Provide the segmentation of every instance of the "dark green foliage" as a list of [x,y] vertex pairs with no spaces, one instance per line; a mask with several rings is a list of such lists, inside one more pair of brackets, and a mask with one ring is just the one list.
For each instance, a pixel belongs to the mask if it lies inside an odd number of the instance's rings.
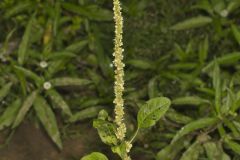
[[[240,119],[239,115],[240,99],[239,84],[240,74],[240,29],[239,25],[240,7],[240,0],[173,0],[169,1],[161,0],[122,0],[125,20],[124,34],[125,52],[124,62],[126,63],[125,86],[126,90],[124,94],[127,127],[130,132],[128,138],[137,130],[138,111],[142,112],[141,106],[148,100],[163,96],[171,98],[172,104],[164,116],[157,117],[161,121],[152,121],[144,127],[148,129],[140,129],[134,143],[134,148],[131,153],[133,158],[137,155],[146,155],[145,159],[170,160],[201,160],[205,159],[214,160],[236,160],[240,158]],[[43,1],[33,0],[1,0],[0,5],[0,101],[0,130],[14,130],[24,120],[35,117],[58,147],[61,148],[61,127],[71,124],[80,125],[85,119],[92,121],[98,114],[99,110],[106,109],[112,116],[113,106],[113,69],[111,65],[113,42],[113,37],[112,1],[102,0],[71,0],[67,1],[57,0]],[[99,133],[103,142],[111,145],[119,144],[112,133],[115,129],[110,116],[103,114],[94,122],[94,126]],[[100,157],[106,158],[98,153],[93,153],[92,157]],[[117,153],[123,145],[114,149]],[[159,108],[155,108],[152,114],[157,113]],[[110,159],[110,154],[105,153]],[[98,146],[100,152],[102,146]]]

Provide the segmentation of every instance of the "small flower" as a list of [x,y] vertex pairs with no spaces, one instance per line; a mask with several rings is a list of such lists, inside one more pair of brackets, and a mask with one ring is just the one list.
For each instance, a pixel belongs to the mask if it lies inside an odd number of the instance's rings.
[[132,144],[128,141],[126,141],[126,149],[127,153],[129,153],[132,147]]
[[221,11],[220,14],[222,17],[227,17],[229,13],[228,14],[228,10],[225,9]]
[[49,64],[45,61],[41,61],[40,64],[41,69],[42,68],[46,68],[48,65]]
[[46,82],[43,84],[43,88],[47,90],[49,90],[52,86],[50,82]]

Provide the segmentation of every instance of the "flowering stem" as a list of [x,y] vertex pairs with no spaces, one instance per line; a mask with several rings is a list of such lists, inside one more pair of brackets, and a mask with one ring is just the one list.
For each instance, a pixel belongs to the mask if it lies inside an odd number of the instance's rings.
[[123,121],[124,119],[124,102],[123,98],[124,84],[123,76],[124,78],[124,70],[123,55],[123,50],[122,46],[123,44],[122,40],[123,26],[123,19],[121,11],[121,6],[119,0],[113,0],[114,22],[115,20],[115,37],[114,41],[115,43],[113,56],[114,56],[115,76],[115,82],[114,89],[115,97],[114,101],[115,107],[115,121],[118,127],[117,130],[116,135],[119,140],[122,141],[124,140],[126,132],[126,127]]

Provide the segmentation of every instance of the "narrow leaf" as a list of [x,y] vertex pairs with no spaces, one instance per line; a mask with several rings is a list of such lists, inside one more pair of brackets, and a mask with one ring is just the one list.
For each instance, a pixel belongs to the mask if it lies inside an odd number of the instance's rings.
[[218,118],[201,118],[203,119],[199,119],[195,121],[191,122],[180,129],[174,137],[171,143],[174,143],[175,142],[182,137],[196,130],[211,126],[212,125],[216,124],[219,120]]
[[51,89],[52,90],[48,90],[47,93],[50,98],[56,106],[60,108],[64,114],[70,117],[72,116],[72,114],[69,106],[68,105],[59,93],[55,90]]
[[52,79],[51,82],[53,85],[54,86],[82,86],[87,85],[91,83],[92,82],[86,79],[76,78],[65,77],[60,78]]
[[29,48],[31,33],[32,33],[33,21],[35,17],[34,14],[29,21],[26,27],[26,29],[21,42],[18,50],[18,61],[20,65],[23,65],[24,62],[27,57],[28,50]]
[[1,88],[0,91],[0,101],[4,98],[6,97],[10,90],[12,86],[12,83],[10,82],[8,83]]
[[7,107],[3,114],[0,118],[0,130],[4,129],[5,127],[9,127],[13,123],[15,119],[19,109],[21,105],[21,101],[22,100],[18,99],[16,100],[11,104]]
[[37,115],[43,126],[48,134],[56,145],[61,149],[62,149],[62,144],[60,136],[60,133],[58,129],[56,118],[51,108],[48,104],[45,99],[38,95],[34,103],[34,108]]
[[32,92],[27,98],[26,98],[21,107],[19,111],[13,124],[12,128],[16,128],[23,120],[27,113],[30,109],[32,107],[33,103],[34,102],[37,95],[37,91]]
[[204,16],[198,16],[200,17],[196,17],[188,19],[182,22],[178,23],[170,28],[173,30],[183,30],[195,28],[203,26],[208,24],[212,22],[213,21],[212,18]]

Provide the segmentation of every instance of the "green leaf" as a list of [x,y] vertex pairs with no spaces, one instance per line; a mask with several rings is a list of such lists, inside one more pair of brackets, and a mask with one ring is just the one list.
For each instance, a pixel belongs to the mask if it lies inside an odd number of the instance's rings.
[[175,122],[182,124],[186,124],[192,121],[193,121],[193,119],[176,111],[174,109],[170,108],[166,114],[166,117],[172,121]]
[[208,100],[200,98],[201,97],[193,96],[189,96],[185,97],[180,97],[173,100],[172,99],[172,104],[175,105],[187,105],[196,106],[207,103],[210,103]]
[[82,86],[87,85],[91,83],[92,82],[86,79],[76,78],[65,77],[61,77],[63,78],[59,78],[53,79],[50,81],[53,86]]
[[18,72],[19,74],[19,72],[22,73],[27,77],[28,77],[36,82],[36,84],[40,85],[42,82],[43,81],[41,77],[40,77],[36,74],[30,70],[24,68],[19,66],[14,66],[14,70],[15,68]]
[[32,2],[26,1],[28,2],[24,1],[26,2],[21,2],[13,6],[12,8],[8,9],[4,15],[4,18],[7,19],[8,19],[13,16],[20,13],[21,12],[33,7],[32,4]]
[[238,0],[231,0],[228,5],[227,8],[228,13],[231,13],[237,10],[240,6],[240,1]]
[[5,127],[9,127],[13,123],[15,119],[19,109],[21,105],[21,101],[22,100],[18,99],[16,100],[11,104],[7,107],[3,114],[0,118],[0,130],[4,129]]
[[208,55],[209,45],[209,41],[207,35],[206,37],[202,43],[200,43],[199,48],[199,61],[201,64],[205,64],[204,63],[206,60]]
[[25,116],[32,106],[34,102],[37,95],[38,91],[35,91],[33,92],[26,98],[21,107],[19,111],[13,124],[12,129],[17,127],[23,120]]
[[230,140],[225,140],[225,142],[228,146],[228,147],[232,148],[230,149],[232,150],[239,155],[240,155],[240,144],[234,141]]
[[52,89],[50,90],[48,90],[47,93],[50,98],[54,104],[56,104],[57,107],[61,109],[64,114],[70,117],[72,116],[72,113],[69,106],[68,105],[62,97],[56,90]]
[[83,160],[108,160],[108,158],[103,154],[98,152],[94,152],[89,155],[85,156],[82,158],[80,159]]
[[187,148],[189,143],[190,143],[191,138],[190,140],[190,138],[185,138],[187,139],[181,139],[171,144],[170,144],[157,153],[156,160],[171,160],[175,159],[175,158],[179,152],[181,152],[185,147]]
[[94,129],[95,127],[98,131],[98,133],[103,143],[110,145],[117,145],[118,141],[116,135],[115,136],[116,130],[116,126],[112,123],[99,119],[95,119],[93,123]]
[[156,123],[167,111],[168,110],[171,103],[169,99],[164,97],[157,97],[159,98],[154,98],[148,101],[147,102],[146,104],[141,107],[139,111],[137,116],[138,126],[140,128],[147,128],[152,126],[156,124]]
[[10,90],[12,86],[12,83],[10,82],[8,83],[1,88],[0,91],[0,101],[4,98],[6,97]]
[[181,160],[198,160],[200,154],[203,150],[203,149],[200,142],[198,141],[194,142],[187,150],[188,151],[185,151],[180,159]]
[[77,53],[81,51],[88,43],[88,40],[81,40],[83,41],[76,42],[68,46],[65,50],[70,52]]
[[139,60],[135,59],[133,59],[128,61],[127,60],[127,64],[131,65],[139,69],[147,70],[148,69],[154,69],[155,67],[155,65],[153,64],[154,63],[146,60],[142,60],[138,59]]
[[229,54],[224,54],[224,56],[216,58],[216,59],[211,62],[205,67],[201,70],[204,72],[208,72],[212,70],[213,67],[214,69],[215,62],[216,60],[218,64],[221,65],[229,66],[229,65],[231,66],[237,64],[240,59],[240,52],[234,52]]
[[223,148],[218,147],[220,146],[216,144],[218,143],[212,142],[206,142],[205,144],[204,142],[204,146],[203,144],[206,153],[209,160],[230,160],[230,157],[225,153],[224,152],[222,149]]
[[220,69],[216,60],[215,63],[213,73],[213,86],[215,90],[215,108],[217,113],[219,114],[221,110],[221,82]]
[[26,27],[26,29],[24,33],[23,37],[18,50],[18,61],[20,65],[23,65],[25,60],[26,60],[29,47],[30,43],[30,38],[32,33],[33,21],[35,17],[35,13],[30,19]]
[[240,46],[240,32],[236,25],[232,25],[231,28],[232,32],[234,36],[234,37]]
[[61,149],[62,149],[62,144],[60,136],[60,133],[58,129],[56,118],[51,108],[48,104],[46,100],[42,97],[41,96],[37,96],[34,102],[34,108],[37,115],[43,126],[48,134],[56,145]]
[[89,118],[92,118],[97,116],[99,112],[99,111],[103,109],[103,107],[90,107],[88,108],[87,108],[74,114],[70,119],[69,121],[72,122],[74,122],[82,120]]
[[170,28],[173,30],[183,30],[195,28],[204,26],[212,22],[213,21],[212,18],[205,16],[197,16],[199,17],[194,17],[183,21],[183,22],[178,23]]
[[211,126],[212,125],[216,124],[219,120],[218,118],[203,118],[199,119],[195,121],[191,122],[180,129],[174,137],[171,143],[174,143],[175,142],[182,137],[196,130]]
[[51,54],[48,54],[46,58],[49,60],[51,60],[56,61],[54,60],[58,59],[73,58],[77,56],[77,55],[71,52],[67,51],[64,51],[60,52],[55,52]]
[[67,10],[78,14],[86,17],[92,20],[101,21],[111,21],[113,16],[111,11],[101,8],[100,7],[95,5],[83,6],[76,5],[71,3],[65,2],[66,3],[62,3],[62,7]]

